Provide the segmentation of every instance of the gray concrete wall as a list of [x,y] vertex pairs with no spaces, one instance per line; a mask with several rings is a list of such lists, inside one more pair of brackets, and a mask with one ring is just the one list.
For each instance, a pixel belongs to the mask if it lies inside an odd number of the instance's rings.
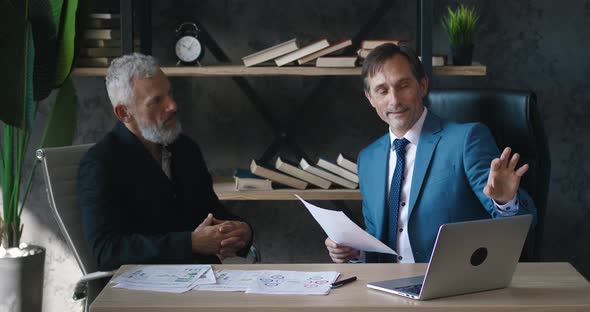
[[[473,1],[482,11],[480,31],[474,59],[488,66],[487,77],[434,77],[432,84],[437,87],[507,88],[533,90],[537,95],[551,146],[552,174],[543,249],[544,261],[569,261],[586,276],[590,276],[590,250],[585,240],[590,234],[589,194],[586,190],[590,184],[590,167],[586,159],[590,154],[588,143],[590,135],[590,83],[585,74],[590,68],[587,55],[590,50],[590,1]],[[175,62],[172,54],[173,30],[178,22],[197,19],[206,26],[231,59],[240,64],[241,57],[276,43],[296,37],[307,42],[320,38],[338,39],[352,36],[366,23],[379,1],[374,0],[338,1],[321,0],[281,1],[259,0],[219,1],[176,1],[172,4],[153,0],[154,53],[166,66]],[[386,131],[386,127],[379,119],[362,95],[360,81],[355,77],[258,77],[248,79],[277,119],[285,123],[294,117],[310,93],[320,82],[324,86],[306,105],[292,130],[293,138],[311,156],[336,157],[339,152],[355,155],[367,144]],[[273,138],[270,128],[252,108],[230,77],[209,78],[172,78],[184,130],[201,145],[210,170],[215,175],[230,175],[235,167],[247,167],[251,159],[259,156]],[[323,245],[324,233],[299,203],[286,201],[252,202],[226,202],[229,209],[249,219],[256,229],[256,237],[266,263],[329,262]],[[77,266],[61,237],[48,207],[42,178],[38,175],[27,207],[24,239],[47,247],[45,311],[76,311],[80,306],[69,300],[78,272]],[[96,142],[115,124],[101,78],[74,78],[80,101],[76,143]],[[413,1],[397,1],[369,37],[378,38],[398,37],[413,39],[415,26],[415,7]],[[444,6],[454,1],[435,1],[434,53],[447,53],[447,40],[439,23]],[[346,206],[360,217],[359,202],[346,202]],[[209,52],[203,62],[206,66],[217,63]],[[41,116],[47,115],[47,100],[41,106]],[[335,207],[331,202],[317,202],[325,207]]]

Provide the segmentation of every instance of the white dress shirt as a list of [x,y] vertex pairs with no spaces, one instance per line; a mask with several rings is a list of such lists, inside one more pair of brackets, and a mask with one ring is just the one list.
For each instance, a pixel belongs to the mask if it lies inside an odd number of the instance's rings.
[[[404,136],[409,142],[406,146],[406,150],[403,177],[401,189],[399,210],[398,211],[398,230],[396,250],[398,254],[398,262],[403,263],[415,263],[414,258],[407,228],[409,215],[408,216],[410,194],[417,148],[419,143],[420,136],[426,116],[428,112],[425,107],[420,118]],[[500,205],[494,201],[496,210],[503,216],[508,216],[515,215],[518,211],[518,203],[515,196],[511,201],[503,205]],[[388,199],[391,185],[391,181],[396,167],[397,157],[395,150],[393,148],[389,153],[389,158],[387,190]],[[402,139],[395,136],[390,127],[390,142],[392,147],[394,139]]]

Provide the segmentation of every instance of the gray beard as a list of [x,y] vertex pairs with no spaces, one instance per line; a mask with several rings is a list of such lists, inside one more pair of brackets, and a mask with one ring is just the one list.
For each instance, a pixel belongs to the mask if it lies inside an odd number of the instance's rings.
[[175,126],[169,129],[165,129],[156,123],[153,123],[145,125],[142,123],[138,124],[140,130],[143,138],[151,142],[164,145],[168,145],[172,143],[178,137],[182,130],[181,126],[180,121],[177,120]]

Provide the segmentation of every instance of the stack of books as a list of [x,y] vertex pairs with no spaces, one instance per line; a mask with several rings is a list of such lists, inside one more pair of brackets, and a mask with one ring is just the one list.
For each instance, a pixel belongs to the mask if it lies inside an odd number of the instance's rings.
[[[105,13],[92,13],[88,18],[83,38],[83,42],[79,57],[77,61],[77,66],[84,67],[107,67],[113,59],[121,55],[120,26],[120,18],[119,14]],[[136,49],[139,45],[139,41],[133,41]]]
[[[361,61],[365,59],[372,50],[378,46],[386,43],[401,44],[399,43],[406,41],[401,39],[381,39],[379,40],[365,40],[361,42],[360,48],[357,52],[358,56]],[[432,55],[432,66],[443,66],[447,64],[447,56],[442,54]]]
[[366,58],[369,53],[375,48],[383,44],[390,43],[398,45],[399,44],[405,40],[399,39],[372,39],[370,40],[365,40],[361,41],[360,49],[357,52],[358,56],[362,59]]
[[351,158],[340,154],[335,162],[326,159],[321,157],[315,162],[306,159],[302,159],[297,163],[291,162],[281,157],[277,157],[274,166],[268,166],[259,162],[252,160],[250,168],[250,172],[246,172],[242,169],[238,169],[234,176],[237,190],[270,190],[281,186],[298,189],[305,189],[309,187],[314,187],[324,189],[329,189],[333,187],[341,187],[351,189],[357,189],[359,181],[356,163]]
[[236,190],[271,190],[273,189],[271,180],[252,174],[250,170],[238,168],[234,173],[234,177]]
[[358,56],[333,56],[347,47],[352,45],[352,39],[346,39],[331,43],[325,38],[301,47],[296,38],[290,40],[276,45],[246,56],[241,59],[246,67],[258,65],[274,66],[297,65],[314,65],[320,67],[355,67]]
[[[438,54],[432,56],[432,66],[443,66],[447,65],[447,55]],[[419,59],[422,60],[422,57],[420,56],[419,55]]]

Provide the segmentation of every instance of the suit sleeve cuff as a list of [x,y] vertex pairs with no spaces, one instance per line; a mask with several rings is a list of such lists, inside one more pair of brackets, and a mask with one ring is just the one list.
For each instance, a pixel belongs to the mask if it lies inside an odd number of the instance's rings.
[[360,250],[362,251],[359,252],[360,254],[358,258],[354,258],[347,261],[347,263],[366,263],[366,255],[365,251]]
[[512,200],[511,200],[505,204],[502,205],[497,203],[496,201],[492,199],[494,204],[494,207],[497,213],[501,216],[505,217],[509,216],[513,216],[517,214],[519,209],[519,205],[517,195],[515,195]]

